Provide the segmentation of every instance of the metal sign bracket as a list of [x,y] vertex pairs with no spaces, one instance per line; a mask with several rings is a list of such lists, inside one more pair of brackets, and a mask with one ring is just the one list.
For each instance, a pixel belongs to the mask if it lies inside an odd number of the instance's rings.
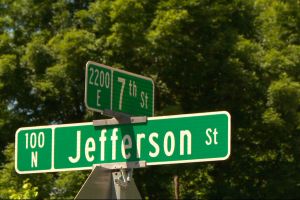
[[132,176],[134,168],[146,167],[146,161],[138,161],[136,162],[132,162],[114,163],[95,165],[94,166],[93,170],[76,196],[75,199],[141,199],[141,196],[137,188],[134,180]]
[[113,125],[130,124],[147,123],[147,116],[131,116],[127,114],[110,110],[104,110],[103,113],[103,115],[109,116],[113,118],[109,119],[105,119],[97,120],[93,120],[93,126],[102,126]]

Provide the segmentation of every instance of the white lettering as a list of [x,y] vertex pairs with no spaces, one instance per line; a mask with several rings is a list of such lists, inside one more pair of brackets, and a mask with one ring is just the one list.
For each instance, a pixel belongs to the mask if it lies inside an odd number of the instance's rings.
[[101,90],[97,90],[97,106],[101,106],[100,101],[100,94]]
[[116,141],[118,140],[118,136],[116,134],[118,130],[118,128],[114,128],[113,131],[111,138],[112,144],[112,160],[116,160]]
[[32,134],[31,132],[30,139],[30,146],[32,149],[36,147],[37,139],[36,134],[34,131]]
[[90,137],[90,138],[87,139],[85,146],[85,156],[87,160],[87,161],[92,162],[94,160],[94,156],[89,154],[91,153],[89,152],[94,152],[95,150],[95,143],[94,139]]
[[29,147],[33,149],[37,147],[38,145],[38,148],[42,148],[44,147],[45,137],[44,132],[39,132],[38,137],[37,134],[34,132],[33,131],[30,135],[30,137],[28,133],[25,134],[25,146],[27,150]]
[[145,134],[143,133],[139,134],[137,134],[137,156],[136,154],[137,158],[140,158],[141,150],[141,139],[145,138]]
[[218,144],[217,139],[217,135],[218,133],[215,127],[213,134],[214,136],[214,144]]
[[103,79],[105,78],[104,73],[103,71],[100,71],[100,86],[103,87],[104,85],[105,80]]
[[126,81],[124,78],[118,77],[118,82],[122,83],[121,84],[120,96],[119,101],[119,110],[122,110],[123,101],[123,97],[124,89]]
[[[175,147],[175,140],[173,132],[169,131],[168,131],[165,136],[164,139],[164,151],[167,156],[171,156],[173,154]],[[169,137],[171,141],[170,145],[170,149],[168,149],[168,143],[169,139],[168,139]]]
[[187,138],[187,154],[190,155],[191,153],[191,132],[188,130],[181,130],[180,133],[180,155],[184,155],[184,145],[185,147],[184,143],[185,145],[184,141],[184,137]]
[[[81,153],[82,153],[87,162],[102,161],[109,161],[111,155],[111,161],[115,161],[121,158],[128,159],[132,158],[137,159],[143,158],[145,155],[153,158],[158,157],[162,152],[166,156],[170,157],[174,155],[178,156],[191,155],[192,153],[192,134],[190,130],[180,130],[175,135],[173,131],[167,131],[159,137],[158,132],[147,133],[141,132],[136,134],[135,141],[129,133],[122,136],[119,135],[119,128],[112,128],[108,129],[100,129],[98,139],[95,140],[94,136],[89,137],[82,141],[81,132],[79,129],[77,132],[76,144],[72,147],[75,151],[68,157],[69,163],[77,163],[84,160],[81,159]],[[44,133],[40,133],[32,137],[30,133],[24,136],[28,138],[28,148],[35,145],[36,148],[44,146],[45,141],[45,137]],[[218,144],[217,137],[218,132],[216,128],[207,128],[205,141],[206,145]],[[37,153],[33,151],[32,155],[31,166],[37,166]],[[38,140],[34,143],[34,137]],[[133,146],[136,150],[133,151]],[[159,150],[163,147],[162,151]]]
[[110,77],[108,72],[106,72],[105,75],[105,84],[106,88],[109,88],[110,84]]
[[75,163],[79,161],[80,157],[80,145],[81,135],[81,131],[77,131],[77,143],[76,147],[77,145],[76,152],[76,157],[74,158],[70,156],[68,158],[71,163]]
[[99,70],[95,69],[95,72],[96,76],[94,81],[94,85],[97,86],[99,86],[97,80],[99,77]]
[[143,91],[141,93],[141,99],[142,101],[140,103],[141,108],[144,108],[145,104],[144,100],[145,102],[144,98],[144,94],[145,95]]
[[25,145],[27,150],[28,148],[28,133],[25,134],[26,140],[25,139],[26,143]]
[[149,139],[150,144],[155,148],[155,151],[153,152],[150,151],[149,154],[150,157],[157,157],[160,151],[159,145],[152,139],[155,138],[153,137],[158,138],[158,133],[154,132],[150,134]]
[[93,81],[92,81],[94,73],[94,69],[93,68],[89,68],[89,71],[91,71],[91,75],[89,80],[89,84],[92,85],[93,85]]
[[101,137],[100,135],[99,140],[101,144],[101,150],[100,155],[101,153],[100,158],[101,156],[101,161],[104,161],[105,157],[105,144],[106,138],[105,133],[108,131],[105,129],[104,128],[101,132]]
[[38,156],[38,152],[36,151],[34,152],[32,152],[31,155],[32,158],[31,163],[31,167],[37,167]]
[[[124,159],[129,159],[131,157],[131,153],[128,152],[126,155],[126,149],[131,149],[132,147],[132,140],[130,136],[129,135],[125,135],[122,140],[122,148],[121,146],[122,155]],[[128,144],[124,144],[127,142],[125,142],[127,139],[128,143],[127,141]]]
[[43,148],[45,140],[45,137],[44,132],[40,132],[38,135],[38,144],[39,148]]
[[206,135],[208,138],[208,142],[207,140],[205,141],[206,145],[211,145],[212,139],[210,135],[210,133],[213,131],[211,130],[213,129],[209,128],[207,129],[206,130]]

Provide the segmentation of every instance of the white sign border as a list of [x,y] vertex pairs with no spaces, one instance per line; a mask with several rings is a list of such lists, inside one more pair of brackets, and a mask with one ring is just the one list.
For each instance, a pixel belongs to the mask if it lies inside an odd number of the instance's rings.
[[[85,170],[89,170],[93,169],[94,165],[109,164],[107,163],[95,164],[89,167],[72,168],[68,168],[54,169],[54,129],[60,127],[66,127],[84,125],[91,125],[94,123],[90,122],[85,122],[81,123],[76,123],[56,125],[41,126],[33,127],[24,127],[20,128],[16,131],[15,138],[15,170],[20,174],[45,173],[43,172],[55,172]],[[49,170],[42,170],[24,171],[20,171],[17,167],[17,148],[18,142],[17,138],[19,132],[25,130],[30,130],[41,129],[44,128],[51,128],[52,130],[52,144],[51,169]],[[190,163],[203,162],[218,161],[225,160],[229,158],[231,154],[231,116],[229,112],[225,111],[217,111],[215,112],[198,113],[186,114],[182,114],[165,116],[151,117],[148,118],[149,121],[165,119],[180,118],[190,117],[197,116],[208,116],[212,115],[225,114],[228,118],[228,152],[226,156],[217,158],[201,159],[182,160],[176,161],[148,162],[145,164],[148,166],[161,165]],[[111,164],[113,163],[108,163]]]

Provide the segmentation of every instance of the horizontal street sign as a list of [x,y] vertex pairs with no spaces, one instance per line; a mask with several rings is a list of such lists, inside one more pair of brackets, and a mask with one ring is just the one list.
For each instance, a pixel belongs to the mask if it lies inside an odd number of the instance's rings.
[[231,122],[230,113],[223,111],[218,112],[202,113],[154,117],[149,117],[147,123],[143,124],[114,125],[106,126],[94,127],[91,122],[83,123],[21,128],[17,130],[15,140],[15,168],[18,173],[33,173],[63,171],[90,169],[96,164],[136,161],[144,161],[149,165],[156,165],[182,163],[214,161],[227,159],[230,155],[231,141]]
[[154,84],[152,79],[136,74],[89,61],[86,65],[85,86],[85,103],[87,108],[98,112],[102,112],[105,110],[112,110],[112,111],[125,113],[134,116],[153,116],[154,110]]

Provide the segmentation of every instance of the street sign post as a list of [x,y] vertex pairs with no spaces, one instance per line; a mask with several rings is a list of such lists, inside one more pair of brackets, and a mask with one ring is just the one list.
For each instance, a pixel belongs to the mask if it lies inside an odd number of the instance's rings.
[[211,161],[224,160],[228,158],[230,154],[231,140],[231,124],[230,113],[223,111],[218,112],[202,113],[155,117],[150,117],[145,124],[112,125],[96,127],[91,122],[85,123],[19,128],[16,133],[15,150],[15,168],[18,173],[31,173],[48,172],[92,169],[93,165],[97,164],[145,161],[149,166],[154,165]]
[[103,113],[104,110],[110,110],[114,111],[128,114],[134,116],[153,116],[154,110],[154,85],[152,79],[146,77],[121,70],[93,62],[89,61],[86,65],[85,88],[85,104],[88,109]]

